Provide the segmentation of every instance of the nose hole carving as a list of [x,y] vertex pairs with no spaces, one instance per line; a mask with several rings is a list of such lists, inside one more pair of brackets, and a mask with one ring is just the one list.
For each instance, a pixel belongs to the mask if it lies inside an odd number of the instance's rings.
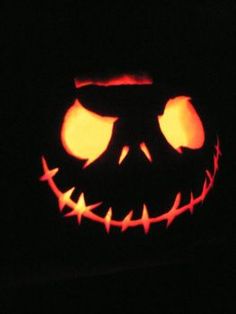
[[129,146],[124,146],[121,151],[121,152],[118,163],[120,165],[126,157],[127,156],[130,149]]
[[[128,145],[124,145],[121,151],[121,152],[118,162],[119,165],[121,165],[121,164],[127,156],[130,150],[130,147]],[[152,157],[149,151],[149,150],[144,142],[143,142],[139,144],[139,147],[144,154],[145,156],[149,161],[150,162],[152,162]]]
[[144,142],[141,142],[139,146],[142,151],[147,159],[150,161],[148,162],[152,162],[152,157],[149,151],[149,150]]

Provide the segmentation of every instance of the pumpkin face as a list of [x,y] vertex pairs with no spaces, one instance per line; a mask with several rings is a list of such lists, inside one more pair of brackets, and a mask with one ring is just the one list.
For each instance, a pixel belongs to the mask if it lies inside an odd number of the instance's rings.
[[[47,182],[51,190],[58,200],[59,208],[65,217],[75,217],[80,225],[82,217],[104,225],[107,232],[113,227],[118,227],[121,231],[141,226],[147,234],[151,225],[162,222],[169,226],[177,217],[186,212],[193,213],[194,207],[205,200],[207,194],[213,186],[221,153],[219,140],[217,137],[214,143],[209,143],[207,129],[189,95],[177,95],[157,104],[156,110],[146,111],[146,103],[155,101],[153,94],[158,93],[158,88],[153,84],[152,79],[147,76],[122,75],[108,80],[75,80],[75,85],[78,91],[78,96],[66,110],[60,126],[60,146],[68,157],[77,161],[78,165],[76,171],[79,175],[78,181],[71,187],[58,187],[62,185],[55,178],[63,172],[63,168],[54,168],[46,157],[42,156],[43,174],[39,180]],[[115,104],[108,114],[99,110],[99,104],[110,101]],[[136,106],[137,102],[142,103],[141,108]],[[96,192],[99,185],[99,196]]]

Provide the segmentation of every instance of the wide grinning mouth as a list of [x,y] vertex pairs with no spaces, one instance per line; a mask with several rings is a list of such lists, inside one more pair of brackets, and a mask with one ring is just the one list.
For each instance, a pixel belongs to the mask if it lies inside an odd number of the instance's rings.
[[181,192],[178,192],[175,197],[171,208],[162,214],[154,217],[150,217],[147,206],[144,202],[143,206],[141,218],[136,219],[132,219],[133,215],[133,210],[130,210],[126,216],[121,220],[116,220],[112,218],[112,204],[108,209],[105,216],[99,216],[96,212],[96,208],[99,208],[103,202],[98,202],[88,205],[85,201],[86,198],[83,192],[81,193],[76,203],[71,197],[75,187],[73,187],[64,192],[59,189],[54,179],[55,175],[59,172],[59,168],[50,169],[45,157],[42,155],[42,160],[43,174],[40,178],[41,181],[46,181],[54,194],[57,197],[60,211],[61,213],[66,207],[71,210],[71,211],[64,214],[65,217],[69,217],[73,216],[77,217],[78,222],[80,225],[82,217],[86,218],[104,225],[107,233],[109,233],[111,227],[118,227],[123,232],[129,228],[140,226],[142,226],[146,234],[148,233],[152,224],[165,221],[168,228],[172,222],[180,215],[185,212],[189,212],[192,214],[196,205],[203,202],[210,190],[214,186],[215,177],[219,167],[219,159],[221,155],[220,144],[218,137],[214,147],[212,172],[208,169],[205,170],[205,175],[200,194],[198,196],[194,196],[192,192],[190,192],[189,201],[185,204],[180,206],[181,200]]

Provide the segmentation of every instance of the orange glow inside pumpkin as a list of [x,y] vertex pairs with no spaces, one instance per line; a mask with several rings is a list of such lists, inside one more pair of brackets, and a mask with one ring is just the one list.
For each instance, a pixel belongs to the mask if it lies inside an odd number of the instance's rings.
[[198,149],[202,147],[205,141],[205,137],[203,125],[199,116],[193,106],[189,97],[183,96],[179,96],[169,100],[165,106],[164,113],[157,118],[160,126],[160,128],[168,143],[173,147],[181,154],[181,147],[186,147],[192,149]]
[[115,117],[111,117],[101,116],[90,111],[84,108],[81,103],[77,100],[75,100],[74,104],[69,108],[65,115],[62,126],[61,131],[61,139],[63,146],[67,152],[71,155],[75,157],[86,161],[84,168],[86,167],[99,157],[107,148],[111,139],[113,128],[115,121],[119,118]]

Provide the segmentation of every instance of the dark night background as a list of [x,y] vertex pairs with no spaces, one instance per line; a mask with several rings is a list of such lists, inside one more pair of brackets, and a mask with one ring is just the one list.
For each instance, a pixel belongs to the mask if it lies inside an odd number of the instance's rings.
[[[235,4],[229,1],[200,1],[196,4],[165,1],[155,7],[131,1],[124,6],[120,4],[106,5],[102,3],[67,1],[62,3],[40,5],[26,1],[15,5],[5,4],[1,13],[3,18],[3,91],[1,131],[2,199],[1,219],[5,225],[1,258],[2,264],[2,292],[3,300],[1,313],[42,313],[58,311],[87,313],[116,312],[170,313],[233,313],[235,266],[233,259],[235,252],[234,217],[235,205],[234,196],[235,184],[233,180],[236,163],[234,154],[235,90],[234,68]],[[209,194],[203,206],[198,206],[193,216],[185,215],[176,220],[167,231],[154,225],[149,235],[145,236],[142,229],[124,233],[112,232],[108,237],[102,227],[85,222],[78,228],[73,221],[67,221],[58,214],[56,202],[46,185],[39,182],[38,178],[41,174],[40,156],[56,137],[58,123],[73,97],[73,78],[78,75],[130,72],[149,72],[162,87],[165,94],[188,93],[201,104],[200,108],[209,128],[219,135],[222,145],[222,157],[214,188]],[[52,142],[51,150],[53,155],[54,147]]]

